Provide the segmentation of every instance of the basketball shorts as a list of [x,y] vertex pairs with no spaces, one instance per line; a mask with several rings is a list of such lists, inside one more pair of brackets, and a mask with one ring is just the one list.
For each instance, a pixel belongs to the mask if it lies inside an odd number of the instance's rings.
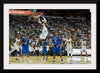
[[28,55],[29,51],[29,46],[27,45],[23,45],[22,48],[22,54],[23,54],[27,53]]
[[54,46],[53,48],[53,52],[54,54],[57,53],[61,53],[61,49],[59,45],[59,47]]
[[39,50],[39,47],[37,47],[36,46],[35,51]]
[[48,54],[48,51],[46,47],[44,47],[43,50],[43,54]]
[[14,45],[14,47],[13,48],[18,51],[21,51],[19,49],[19,45]]
[[42,39],[46,39],[47,35],[48,35],[48,31],[44,31],[46,32],[42,32],[39,38]]
[[32,52],[33,51],[33,47],[29,47],[29,51]]
[[73,51],[72,46],[67,46],[67,51],[68,53],[72,53]]
[[87,52],[86,47],[82,47],[81,50],[81,52]]
[[42,46],[39,47],[39,52],[43,51],[42,50]]

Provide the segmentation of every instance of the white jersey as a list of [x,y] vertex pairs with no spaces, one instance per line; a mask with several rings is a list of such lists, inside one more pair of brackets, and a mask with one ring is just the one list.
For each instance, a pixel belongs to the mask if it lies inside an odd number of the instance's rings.
[[43,26],[42,32],[40,36],[41,39],[46,39],[47,35],[48,35],[48,31],[47,28],[43,22],[42,26]]
[[29,42],[32,43],[32,39],[30,39]]
[[20,42],[20,41],[21,40],[16,38],[16,42],[18,46]]
[[17,39],[16,37],[16,41],[15,41],[13,49],[17,49],[15,50],[19,51],[20,45],[19,47],[20,39]]
[[16,40],[14,44],[15,45],[19,45],[20,41],[21,40],[16,38]]
[[86,52],[87,51],[86,48],[86,41],[82,41],[82,45],[81,52]]
[[34,51],[33,46],[32,48],[29,44],[29,50],[30,52]]
[[47,29],[47,28],[43,22],[42,26],[43,25],[42,33],[48,32]]
[[32,43],[32,45],[35,45],[35,40],[33,40]]
[[86,48],[86,41],[82,41],[82,47]]
[[72,46],[71,41],[71,39],[66,39],[67,43],[67,46]]

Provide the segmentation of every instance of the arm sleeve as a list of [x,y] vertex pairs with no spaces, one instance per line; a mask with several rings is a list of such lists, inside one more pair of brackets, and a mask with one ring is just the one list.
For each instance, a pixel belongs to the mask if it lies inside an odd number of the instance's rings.
[[40,18],[38,18],[38,23],[42,24],[41,23]]
[[43,15],[43,20],[44,20],[46,24],[47,22],[47,21],[45,17]]

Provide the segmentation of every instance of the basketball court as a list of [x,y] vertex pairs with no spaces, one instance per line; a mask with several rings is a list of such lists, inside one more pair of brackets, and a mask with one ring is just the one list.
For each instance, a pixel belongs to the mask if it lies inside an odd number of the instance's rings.
[[[21,63],[15,59],[17,58],[15,57],[9,57],[9,63],[11,64],[52,64],[53,58],[53,56],[48,56],[48,61],[45,60],[47,59],[43,60],[43,56],[30,56],[29,58],[30,62],[28,63],[27,62],[27,57],[23,57],[22,59],[22,63]],[[72,57],[72,61],[68,62],[67,60],[67,56],[62,56],[63,60],[63,64],[91,64],[91,56],[88,56],[86,59],[86,56],[81,56],[83,57],[79,56],[74,56]],[[61,64],[61,61],[60,56],[56,56],[55,60],[55,64]],[[19,57],[19,59],[20,59],[20,58]]]

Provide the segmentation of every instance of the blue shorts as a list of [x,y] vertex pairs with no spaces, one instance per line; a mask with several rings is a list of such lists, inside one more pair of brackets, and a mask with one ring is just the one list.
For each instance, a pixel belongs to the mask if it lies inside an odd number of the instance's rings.
[[57,53],[61,53],[61,49],[59,45],[59,47],[54,46],[53,48],[53,52],[54,54]]
[[47,48],[45,46],[43,49],[43,54],[48,54]]
[[23,45],[22,48],[22,54],[23,54],[27,53],[28,55],[29,51],[29,46],[27,45]]

